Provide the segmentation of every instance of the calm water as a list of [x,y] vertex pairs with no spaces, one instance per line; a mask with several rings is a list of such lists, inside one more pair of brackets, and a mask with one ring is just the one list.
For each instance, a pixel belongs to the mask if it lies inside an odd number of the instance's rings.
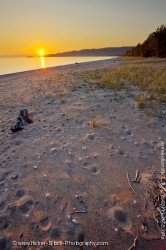
[[44,68],[49,67],[64,65],[73,64],[76,62],[84,62],[101,60],[106,59],[113,58],[115,57],[50,57],[52,58],[46,57],[38,57],[34,58],[0,58],[0,75],[8,74],[10,73],[21,72],[31,70]]

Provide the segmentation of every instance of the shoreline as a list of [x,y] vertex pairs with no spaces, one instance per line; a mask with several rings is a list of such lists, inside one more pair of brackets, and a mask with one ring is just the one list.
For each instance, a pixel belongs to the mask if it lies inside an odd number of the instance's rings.
[[82,62],[78,63],[76,62],[72,64],[66,64],[57,66],[53,66],[44,68],[35,69],[23,71],[10,73],[5,74],[1,75],[0,74],[0,79],[3,78],[9,77],[12,76],[16,76],[22,74],[33,73],[37,71],[38,72],[42,72],[46,70],[51,70],[60,69],[62,70],[67,68],[68,70],[68,68],[76,66],[77,67],[81,65],[97,63],[102,62],[104,63],[105,61],[107,62],[108,60],[111,61],[121,58],[117,56],[118,57],[112,58],[104,59],[93,61]]

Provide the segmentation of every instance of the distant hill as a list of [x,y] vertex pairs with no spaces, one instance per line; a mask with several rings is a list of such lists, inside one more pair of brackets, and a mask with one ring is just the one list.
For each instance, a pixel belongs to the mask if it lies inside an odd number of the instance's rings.
[[158,27],[156,31],[150,34],[146,40],[141,44],[140,43],[135,47],[131,50],[126,53],[127,56],[133,56],[152,57],[158,57],[163,58],[161,57],[166,57],[166,25],[160,25],[162,26]]
[[76,57],[93,56],[120,56],[126,54],[126,52],[134,48],[134,46],[127,46],[125,47],[112,47],[97,49],[85,49],[77,51],[73,51],[66,52],[54,54],[45,55],[48,57]]

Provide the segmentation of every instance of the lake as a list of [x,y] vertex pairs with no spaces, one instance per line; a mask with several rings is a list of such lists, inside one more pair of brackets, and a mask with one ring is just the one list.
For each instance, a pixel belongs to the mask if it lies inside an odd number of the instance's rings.
[[30,58],[27,57],[23,58],[0,58],[0,75],[8,74],[12,73],[21,72],[25,71],[38,69],[50,67],[65,65],[73,64],[77,62],[79,63],[84,62],[94,61],[108,59],[115,58],[117,57],[38,57]]

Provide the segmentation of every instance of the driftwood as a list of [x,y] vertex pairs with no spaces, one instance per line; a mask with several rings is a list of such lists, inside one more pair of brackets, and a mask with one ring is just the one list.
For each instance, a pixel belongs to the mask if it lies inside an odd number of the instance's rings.
[[131,181],[133,182],[136,182],[138,178],[139,172],[137,169],[136,172],[135,179]]
[[135,179],[131,181],[133,182],[137,182],[138,183],[140,181],[141,177],[139,175],[139,171],[137,169],[136,172]]
[[127,249],[130,250],[131,250],[136,247],[137,237],[134,239],[134,243]]
[[23,129],[24,124],[25,125],[34,122],[29,118],[28,114],[28,110],[26,109],[22,109],[24,110],[20,110],[20,114],[19,115],[16,119],[16,122],[11,126],[11,130],[13,133]]
[[136,191],[135,191],[130,182],[128,172],[127,173],[127,177],[128,183],[134,193],[137,195]]

